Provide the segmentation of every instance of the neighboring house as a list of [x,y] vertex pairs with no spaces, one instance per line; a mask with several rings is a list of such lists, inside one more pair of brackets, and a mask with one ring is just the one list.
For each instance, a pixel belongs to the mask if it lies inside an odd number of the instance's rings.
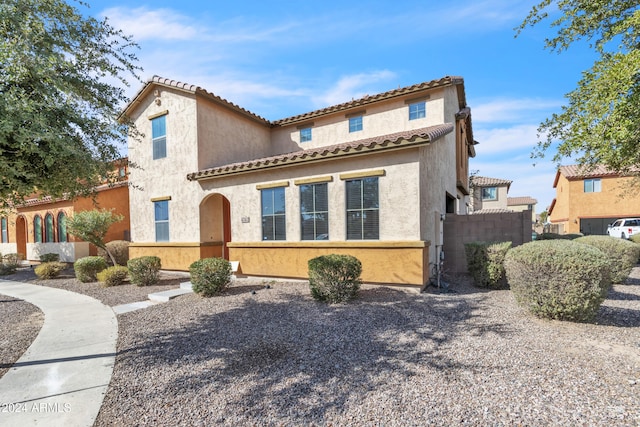
[[405,87],[271,122],[199,87],[155,76],[146,83],[122,113],[133,121],[144,137],[129,139],[129,160],[139,166],[130,171],[131,237],[130,256],[158,255],[165,269],[185,270],[197,259],[216,256],[239,262],[239,270],[247,275],[307,278],[309,258],[332,253],[355,255],[363,264],[362,279],[369,282],[419,284],[428,282],[429,266],[436,258],[436,246],[442,244],[442,223],[445,213],[465,213],[468,193],[468,158],[475,155],[470,115],[462,77],[448,77]]
[[95,198],[79,198],[75,200],[53,199],[47,196],[40,198],[36,197],[26,200],[24,204],[15,208],[15,212],[1,218],[0,252],[4,255],[11,253],[21,253],[28,261],[39,261],[42,254],[49,253],[57,253],[63,262],[72,262],[82,257],[96,254],[96,248],[88,243],[77,240],[67,232],[66,220],[77,212],[95,209],[113,209],[115,213],[123,215],[124,220],[111,226],[105,241],[129,239],[129,193],[127,185],[127,169],[126,162],[119,162],[117,171],[122,180],[114,184],[97,187]]
[[640,195],[637,190],[637,178],[630,176],[621,176],[600,165],[590,171],[577,165],[560,166],[557,172],[553,186],[556,190],[556,195],[549,209],[549,221],[559,226],[561,233],[576,233],[606,235],[607,225],[616,219],[624,217],[640,217]]
[[517,212],[521,212],[526,210],[530,210],[532,214],[532,223],[536,223],[538,219],[536,214],[536,210],[537,200],[531,197],[527,196],[520,197],[507,197],[507,206],[508,210]]
[[478,176],[474,176],[470,178],[473,195],[471,199],[471,212],[475,214],[488,213],[508,212],[508,199],[507,195],[512,181],[503,179]]

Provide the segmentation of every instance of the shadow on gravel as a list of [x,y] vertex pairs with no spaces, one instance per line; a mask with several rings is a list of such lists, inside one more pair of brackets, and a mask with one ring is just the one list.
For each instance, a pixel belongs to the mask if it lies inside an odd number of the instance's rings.
[[[117,365],[133,369],[144,365],[148,381],[159,371],[170,372],[173,381],[156,386],[165,388],[160,395],[179,397],[179,390],[194,389],[201,393],[213,392],[218,397],[206,396],[217,403],[222,400],[224,409],[207,422],[228,423],[234,415],[261,424],[265,416],[288,423],[322,423],[327,413],[340,413],[351,405],[357,405],[359,396],[375,390],[380,385],[395,381],[408,381],[426,366],[443,373],[453,370],[475,368],[471,366],[461,366],[447,356],[446,344],[463,334],[481,337],[486,334],[511,335],[510,326],[503,324],[492,324],[473,303],[463,298],[437,297],[413,294],[385,287],[363,289],[358,300],[349,304],[328,306],[314,301],[308,296],[280,291],[277,298],[261,301],[249,293],[241,306],[225,309],[223,297],[217,302],[211,302],[212,314],[201,314],[183,326],[152,335],[142,334],[119,352]],[[115,391],[111,396],[127,395],[127,391]],[[237,392],[223,393],[231,387]],[[127,383],[120,387],[134,387]]]
[[622,292],[618,290],[610,289],[608,295],[607,294],[607,299],[615,300],[619,300],[624,301],[622,300],[640,301],[640,295],[632,293]]
[[607,326],[626,327],[640,327],[640,310],[616,307],[605,306],[601,306],[596,317],[595,324]]

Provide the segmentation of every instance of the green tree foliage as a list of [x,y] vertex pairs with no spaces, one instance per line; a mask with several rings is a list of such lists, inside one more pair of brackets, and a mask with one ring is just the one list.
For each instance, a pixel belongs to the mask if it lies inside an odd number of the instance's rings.
[[71,234],[86,242],[92,243],[97,247],[103,249],[109,256],[114,266],[117,265],[116,261],[104,241],[106,234],[111,226],[115,223],[122,221],[124,217],[109,210],[94,210],[77,212],[67,220],[67,231]]
[[640,5],[637,0],[545,0],[535,5],[518,29],[518,34],[528,26],[534,26],[547,19],[552,19],[551,26],[557,29],[555,36],[546,40],[545,47],[553,51],[562,52],[579,40],[587,40],[599,56],[591,68],[583,72],[576,89],[566,95],[569,104],[562,107],[562,111],[543,122],[538,129],[541,139],[532,156],[542,158],[547,150],[559,140],[553,160],[559,163],[563,158],[575,158],[588,169],[597,164],[602,164],[614,171],[622,173],[633,173],[640,164],[640,111],[637,107],[640,103]]
[[[126,139],[128,127],[116,121],[120,110],[127,99],[123,88],[128,85],[126,78],[132,76],[137,79],[138,66],[134,65],[137,60],[132,51],[137,46],[120,31],[111,27],[107,22],[83,16],[78,9],[62,0],[3,0],[0,4],[0,209],[21,203],[25,197],[35,193],[57,197],[72,197],[90,194],[95,185],[101,183],[110,168],[109,163],[120,156],[117,146]],[[87,4],[76,2],[81,7]]]

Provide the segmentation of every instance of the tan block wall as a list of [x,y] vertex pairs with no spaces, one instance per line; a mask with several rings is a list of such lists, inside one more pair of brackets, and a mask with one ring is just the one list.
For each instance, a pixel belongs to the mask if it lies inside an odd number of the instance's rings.
[[222,257],[222,243],[213,243],[209,242],[205,243],[131,243],[129,250],[129,259],[145,256],[157,256],[161,259],[162,269],[169,270],[188,271],[191,264],[195,261],[203,258],[218,257]]

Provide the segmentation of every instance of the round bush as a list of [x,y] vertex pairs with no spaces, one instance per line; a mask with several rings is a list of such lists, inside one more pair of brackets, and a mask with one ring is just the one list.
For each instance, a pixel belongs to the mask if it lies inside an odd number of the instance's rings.
[[89,256],[78,259],[74,264],[74,268],[77,279],[84,283],[97,281],[97,273],[107,268],[108,266],[105,260],[99,256]]
[[309,283],[312,297],[317,300],[332,303],[346,302],[356,297],[361,284],[360,276],[362,271],[362,266],[360,261],[356,257],[349,255],[343,255],[331,254],[314,258],[308,261],[309,275]]
[[45,262],[35,267],[34,272],[38,278],[43,279],[52,279],[58,276],[67,266],[66,264],[61,262],[54,261],[52,262]]
[[127,277],[128,273],[128,268],[123,266],[112,266],[98,273],[97,276],[98,281],[102,283],[106,287],[116,286],[120,285],[124,282]]
[[131,259],[127,263],[128,270],[131,283],[132,283],[138,286],[147,286],[156,284],[159,279],[159,271],[161,267],[161,259],[156,256],[145,256]]
[[588,321],[593,319],[606,295],[611,283],[608,258],[599,249],[569,240],[546,240],[530,242],[512,249],[507,254],[505,260],[505,269],[508,282],[517,302],[538,317],[574,321]]
[[[105,245],[109,251],[115,259],[117,265],[126,266],[129,259],[129,246],[130,242],[123,240],[116,240],[105,243]],[[103,257],[108,264],[111,264],[111,259],[105,250],[101,248],[98,248],[97,254]]]
[[196,261],[190,265],[189,271],[190,271],[192,287],[194,292],[206,297],[212,296],[222,292],[230,285],[232,271],[230,262],[222,258],[204,258]]
[[40,255],[40,261],[43,263],[55,262],[59,261],[59,254],[55,253],[47,253]]
[[624,283],[628,277],[632,269],[637,262],[640,255],[640,246],[630,241],[609,236],[592,235],[577,238],[574,241],[595,247],[601,250],[608,258],[610,262],[611,276],[611,282],[617,284]]

